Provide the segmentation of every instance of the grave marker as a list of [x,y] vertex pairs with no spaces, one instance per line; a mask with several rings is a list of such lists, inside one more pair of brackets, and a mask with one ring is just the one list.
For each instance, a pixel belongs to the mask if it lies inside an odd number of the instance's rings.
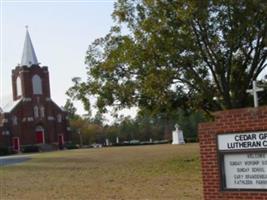
[[116,137],[116,144],[119,144],[119,137]]
[[172,144],[185,144],[184,138],[183,136],[183,132],[180,128],[178,124],[175,124],[175,129],[172,133]]
[[105,141],[106,146],[107,146],[111,145],[109,143],[109,139],[107,137]]

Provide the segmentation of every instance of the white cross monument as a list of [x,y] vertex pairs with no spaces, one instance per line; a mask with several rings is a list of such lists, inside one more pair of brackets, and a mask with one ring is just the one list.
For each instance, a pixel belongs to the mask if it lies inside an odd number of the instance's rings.
[[248,89],[247,92],[248,93],[252,94],[254,98],[254,107],[258,107],[258,99],[257,92],[263,91],[265,89],[257,87],[256,82],[257,81],[253,81],[253,85],[252,89]]

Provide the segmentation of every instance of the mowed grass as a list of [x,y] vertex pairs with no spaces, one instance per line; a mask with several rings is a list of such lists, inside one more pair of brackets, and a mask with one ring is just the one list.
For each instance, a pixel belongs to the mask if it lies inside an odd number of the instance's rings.
[[62,151],[53,152],[34,155],[33,159],[22,164],[4,167],[0,167],[0,179],[1,184],[0,199],[20,200],[37,199],[48,200],[61,199],[90,199],[94,200],[103,199],[129,199],[152,200],[156,199],[169,200],[175,199],[180,200],[195,200],[202,199],[202,186],[198,144],[187,144],[185,145],[159,145],[128,147],[116,147],[96,149],[89,149]]

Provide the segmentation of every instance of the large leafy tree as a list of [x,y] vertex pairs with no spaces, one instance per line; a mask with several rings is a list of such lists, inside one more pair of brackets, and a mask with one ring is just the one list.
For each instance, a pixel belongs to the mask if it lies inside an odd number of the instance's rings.
[[266,66],[267,6],[266,1],[254,0],[162,0],[119,0],[115,3],[113,15],[115,23],[110,32],[105,37],[97,39],[89,47],[86,58],[88,77],[86,82],[78,82],[70,89],[72,96],[78,95],[81,99],[89,94],[97,96],[97,105],[103,112],[108,104],[118,108],[136,106],[140,107],[140,112],[163,116],[167,119],[179,108],[199,108],[208,112],[216,110],[248,106],[251,102],[246,90],[251,86],[253,80],[257,79]]
[[78,115],[76,113],[77,110],[74,106],[71,100],[69,99],[68,98],[64,106],[64,111],[65,111],[67,112],[69,117],[71,118],[69,119],[73,119],[78,118]]

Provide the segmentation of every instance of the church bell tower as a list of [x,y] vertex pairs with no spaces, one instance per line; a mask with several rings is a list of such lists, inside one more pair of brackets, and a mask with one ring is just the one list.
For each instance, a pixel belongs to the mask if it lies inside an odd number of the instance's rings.
[[13,100],[15,101],[22,98],[25,100],[31,100],[35,101],[36,99],[40,100],[41,99],[45,100],[46,99],[50,99],[50,91],[49,76],[48,67],[40,67],[32,43],[28,29],[26,29],[26,34],[23,51],[21,62],[20,66],[17,66],[12,72],[12,78]]

